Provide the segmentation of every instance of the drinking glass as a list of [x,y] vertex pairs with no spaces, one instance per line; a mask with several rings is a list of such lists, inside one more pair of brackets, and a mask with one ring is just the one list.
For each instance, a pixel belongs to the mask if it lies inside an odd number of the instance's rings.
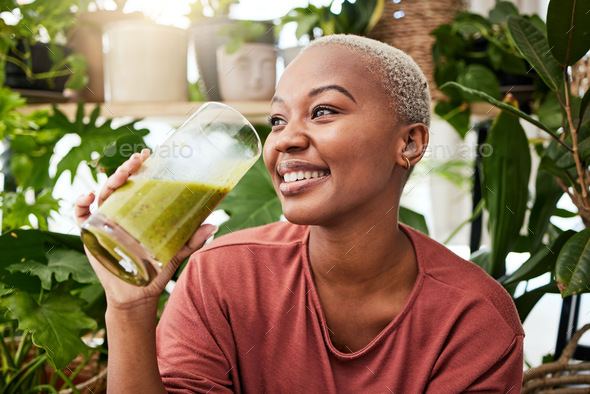
[[101,207],[81,225],[82,240],[91,253],[108,269],[120,278],[134,285],[144,286],[151,282],[166,264],[171,260],[208,216],[257,160],[261,152],[261,142],[253,126],[237,111],[224,104],[212,102],[205,104],[163,143],[157,148],[136,173],[129,177],[128,181],[105,200]]

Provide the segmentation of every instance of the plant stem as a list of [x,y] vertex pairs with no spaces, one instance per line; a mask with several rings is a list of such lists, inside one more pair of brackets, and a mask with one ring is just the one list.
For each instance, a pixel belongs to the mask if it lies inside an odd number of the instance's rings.
[[[93,351],[95,352],[90,352],[84,359],[75,369],[70,376],[69,379],[73,382],[75,378],[83,369],[88,363],[94,355],[98,353],[98,351]],[[62,390],[66,387],[67,383],[65,381],[63,385],[60,389],[60,391]]]
[[72,390],[72,392],[76,394],[80,394],[79,391],[74,384],[61,370],[56,370],[57,374],[63,379],[65,383],[63,384],[69,386]]
[[574,158],[581,188],[582,196],[582,201],[585,209],[589,208],[589,205],[587,195],[587,189],[585,179],[585,172],[582,167],[579,155],[578,146],[577,130],[574,126],[571,110],[569,80],[567,76],[567,67],[564,68],[565,96],[566,102],[565,109],[569,125],[570,132],[572,137],[573,151]]

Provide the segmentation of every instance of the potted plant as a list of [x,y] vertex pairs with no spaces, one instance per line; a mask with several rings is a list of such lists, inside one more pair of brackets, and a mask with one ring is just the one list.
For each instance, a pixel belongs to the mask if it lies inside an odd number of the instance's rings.
[[[461,12],[456,15],[452,23],[440,25],[430,33],[435,39],[432,49],[434,64],[434,81],[439,88],[449,81],[456,81],[467,87],[472,87],[485,92],[496,99],[509,91],[517,98],[522,109],[528,112],[529,101],[533,100],[542,101],[546,92],[536,72],[518,50],[510,36],[507,23],[509,16],[520,16],[531,22],[540,30],[545,30],[545,23],[536,15],[521,15],[512,2],[499,1],[490,12],[488,17],[468,12]],[[441,90],[444,97],[436,102],[435,113],[454,127],[463,139],[470,128],[471,103],[482,100],[463,93],[456,89],[446,88]]]
[[222,100],[269,100],[273,97],[276,81],[276,60],[277,56],[275,46],[271,44],[257,43],[258,39],[266,33],[267,28],[262,22],[246,21],[236,21],[236,24],[223,26],[219,33],[229,36],[229,42],[225,45],[218,48],[216,53],[217,57],[218,77],[221,96]]
[[194,50],[199,73],[199,82],[201,85],[201,90],[209,101],[221,101],[217,72],[217,61],[216,54],[217,48],[227,43],[228,37],[219,34],[219,29],[223,26],[229,25],[233,23],[229,17],[229,13],[231,5],[236,4],[239,0],[198,0],[191,5],[191,10],[189,17],[192,22],[190,29],[190,37]]
[[[316,6],[310,3],[304,7],[298,7],[294,8],[281,18],[279,30],[289,23],[295,22],[297,25],[295,35],[298,41],[305,37],[309,41],[324,35],[335,34],[347,34],[366,35],[377,23],[381,17],[384,6],[384,0],[373,0],[352,2],[345,0],[341,5],[341,11],[337,14],[332,11],[334,1],[325,6]],[[286,48],[281,51],[283,55],[285,66],[299,53],[302,47],[298,47]]]
[[49,8],[44,2],[36,1],[22,4],[14,0],[3,0],[0,4],[2,10],[12,15],[12,20],[7,23],[4,18],[0,18],[0,80],[5,84],[14,88],[33,90],[43,89],[61,92],[66,84],[69,89],[81,89],[85,84],[87,79],[86,74],[86,61],[84,57],[71,51],[64,46],[69,29],[74,25],[76,20],[75,13],[71,11],[72,0],[61,0],[53,2]]
[[[518,108],[515,99],[509,95],[502,102],[487,93],[457,82],[447,82],[441,89],[455,89],[470,97],[484,100],[502,110],[491,126],[487,142],[493,148],[493,154],[483,159],[481,164],[483,208],[489,215],[488,227],[491,238],[491,249],[477,252],[471,258],[499,280],[513,296],[517,285],[549,272],[551,276],[551,283],[534,289],[526,288],[525,293],[514,298],[523,321],[537,301],[546,293],[559,292],[564,297],[588,291],[590,278],[587,274],[590,262],[590,252],[586,246],[590,241],[590,204],[588,195],[590,147],[590,95],[588,91],[581,97],[570,89],[570,69],[590,48],[589,34],[590,16],[584,8],[573,0],[563,1],[551,0],[548,7],[546,32],[529,19],[513,15],[507,19],[507,29],[511,39],[521,55],[530,63],[543,82],[538,91],[550,90],[544,103],[535,109],[539,119],[529,116]],[[513,252],[530,252],[530,258],[514,273],[506,275],[506,255]],[[550,221],[553,216],[578,217],[585,228],[580,231],[560,228]],[[524,119],[544,132],[546,138],[528,141],[519,119]],[[532,168],[530,146],[541,159],[537,169],[533,197],[529,198],[529,179]],[[577,212],[568,212],[557,207],[557,203],[565,193],[577,208]],[[551,99],[556,105],[547,106],[540,110]]]
[[68,37],[68,46],[72,48],[75,52],[84,56],[88,62],[87,75],[88,73],[88,81],[84,89],[79,91],[80,98],[87,102],[105,102],[104,89],[104,72],[103,45],[102,38],[104,26],[109,23],[121,20],[134,20],[143,19],[144,15],[140,12],[123,13],[123,8],[126,4],[126,0],[119,0],[115,1],[116,7],[114,10],[110,8],[106,8],[104,2],[88,0],[79,0],[76,22],[69,32]]
[[[190,35],[196,58],[199,74],[199,81],[201,90],[208,101],[218,101],[222,100],[220,92],[217,68],[217,49],[226,44],[231,39],[222,31],[237,22],[229,16],[231,6],[237,4],[240,0],[198,0],[192,5],[189,17],[192,22],[190,29]],[[269,22],[261,22],[267,26],[264,34],[260,35],[256,41],[260,43],[274,44],[273,24]]]

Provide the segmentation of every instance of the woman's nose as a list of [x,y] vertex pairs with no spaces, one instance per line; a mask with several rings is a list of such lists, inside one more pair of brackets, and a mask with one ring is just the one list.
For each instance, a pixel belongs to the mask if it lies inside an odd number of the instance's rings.
[[309,140],[303,127],[299,122],[290,122],[277,134],[275,141],[275,149],[280,152],[287,153],[306,149],[309,145]]

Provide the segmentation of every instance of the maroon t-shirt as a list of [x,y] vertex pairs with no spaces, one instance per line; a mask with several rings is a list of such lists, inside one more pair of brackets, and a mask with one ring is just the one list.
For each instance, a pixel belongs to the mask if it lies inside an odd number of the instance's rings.
[[222,392],[390,393],[420,393],[426,391],[440,393],[478,392],[515,393],[520,391],[523,367],[523,330],[511,298],[500,285],[475,264],[465,261],[423,234],[406,226],[400,226],[410,237],[416,251],[419,273],[413,289],[403,309],[387,327],[366,347],[354,353],[342,353],[332,345],[310,268],[307,246],[309,227],[282,222],[238,232],[220,238],[192,256],[173,292],[158,327],[157,336],[159,369],[165,385],[170,392]]

